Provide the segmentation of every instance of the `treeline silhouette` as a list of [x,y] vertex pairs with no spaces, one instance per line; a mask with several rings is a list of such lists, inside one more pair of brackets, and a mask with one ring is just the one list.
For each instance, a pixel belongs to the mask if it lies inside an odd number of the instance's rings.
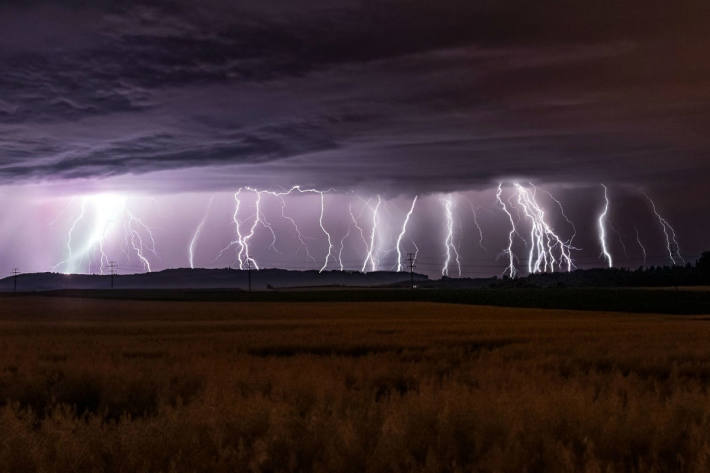
[[578,270],[568,273],[547,273],[533,274],[522,278],[512,279],[506,277],[498,279],[491,283],[490,287],[660,287],[710,285],[710,251],[705,251],[695,264],[689,263],[683,266],[660,266],[640,267],[634,270],[626,268],[607,268]]

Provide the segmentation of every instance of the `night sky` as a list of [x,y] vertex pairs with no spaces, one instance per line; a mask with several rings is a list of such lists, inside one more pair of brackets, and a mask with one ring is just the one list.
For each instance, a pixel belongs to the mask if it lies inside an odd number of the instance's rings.
[[[461,255],[463,274],[476,277],[504,273],[507,257],[508,219],[495,199],[498,182],[520,229],[514,245],[517,263],[524,274],[531,233],[522,207],[517,205],[514,182],[537,190],[548,223],[568,243],[574,228],[578,231],[571,251],[579,267],[603,266],[597,225],[606,184],[610,199],[607,229],[614,265],[636,267],[644,263],[640,242],[647,253],[646,264],[669,264],[664,227],[653,213],[647,195],[677,234],[681,259],[692,261],[710,245],[710,3],[703,1],[11,1],[0,6],[0,194],[6,204],[0,234],[0,273],[7,274],[14,266],[24,271],[102,272],[101,250],[106,260],[118,260],[122,273],[189,265],[187,247],[193,239],[194,266],[238,266],[233,193],[243,186],[278,191],[295,185],[327,191],[322,217],[320,194],[288,194],[284,214],[295,220],[303,232],[304,248],[290,220],[284,217],[280,199],[264,193],[261,212],[268,225],[256,224],[250,252],[260,266],[321,269],[329,247],[320,225],[322,222],[332,239],[333,258],[343,244],[346,269],[360,269],[371,241],[377,269],[395,269],[396,239],[414,195],[419,196],[401,251],[420,249],[419,271],[439,276],[446,256],[446,199],[451,199],[453,226],[452,242]],[[247,234],[257,216],[256,194],[245,190],[238,220]],[[382,226],[371,240],[371,227],[378,194],[382,201],[378,223]],[[474,210],[485,237],[481,240],[473,221]],[[362,235],[353,227],[349,209],[363,229]],[[564,207],[573,227],[565,220],[553,195]],[[326,269],[339,269],[334,258]]]

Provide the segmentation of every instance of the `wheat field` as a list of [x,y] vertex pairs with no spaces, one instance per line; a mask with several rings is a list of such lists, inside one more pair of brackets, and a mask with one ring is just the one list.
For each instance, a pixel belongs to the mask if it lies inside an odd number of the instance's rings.
[[293,303],[175,302],[26,297],[0,297],[0,472],[664,472],[710,472],[710,320],[704,317],[645,315],[502,308],[416,302],[390,303]]

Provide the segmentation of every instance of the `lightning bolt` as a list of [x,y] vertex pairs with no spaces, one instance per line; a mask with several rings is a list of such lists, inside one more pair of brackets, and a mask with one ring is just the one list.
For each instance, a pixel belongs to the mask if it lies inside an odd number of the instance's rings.
[[196,228],[188,247],[188,255],[190,267],[192,269],[194,269],[194,250],[203,228],[206,222],[212,205],[214,200],[214,195],[209,198],[207,207],[203,216]]
[[567,216],[564,208],[562,204],[554,195],[547,191],[543,189],[543,193],[544,191],[554,203],[555,202],[559,209],[561,215],[566,222],[572,229],[572,233],[570,237],[566,242],[571,246],[577,234],[577,230],[575,225],[573,221]]
[[[53,267],[56,268],[64,265],[67,273],[75,271],[75,262],[85,257],[89,257],[89,271],[91,272],[93,264],[92,254],[98,253],[98,270],[102,275],[109,262],[109,258],[105,245],[114,228],[122,222],[125,234],[126,244],[130,245],[146,271],[151,271],[150,263],[145,254],[146,248],[156,255],[156,245],[151,229],[129,210],[125,198],[119,195],[107,194],[82,197],[80,210],[77,216],[72,222],[68,231],[66,240],[67,258]],[[90,218],[89,234],[79,248],[74,245],[75,235],[81,222]],[[92,211],[87,216],[87,208],[90,204]]]
[[273,195],[279,199],[281,203],[281,215],[283,219],[287,220],[291,224],[295,231],[298,240],[307,257],[315,264],[316,262],[310,251],[308,246],[305,241],[301,230],[294,218],[293,218],[285,214],[286,208],[286,202],[283,194],[272,192],[269,194]]
[[623,238],[621,234],[617,228],[612,224],[614,223],[609,222],[609,227],[611,231],[615,234],[624,254],[627,259],[629,258],[628,250]]
[[[143,229],[146,234],[149,238],[151,245],[149,248],[155,254],[155,241],[149,227],[143,223],[140,219],[136,217],[130,212],[128,212],[128,221],[127,225],[130,244],[136,254],[136,255],[143,265],[146,272],[151,272],[151,266],[149,261],[145,255],[145,250],[142,237],[138,229],[134,228],[134,224]],[[102,268],[104,263],[102,261]]]
[[[325,195],[326,191],[322,191],[315,189],[303,189],[299,186],[294,186],[287,191],[283,192],[256,189],[251,187],[239,188],[235,194],[235,211],[233,215],[237,238],[229,243],[226,247],[219,252],[217,259],[229,248],[233,246],[239,245],[238,260],[240,269],[244,269],[244,264],[248,263],[258,270],[259,265],[249,251],[249,244],[256,232],[257,227],[260,226],[269,231],[271,238],[270,249],[280,254],[280,251],[276,248],[277,236],[272,224],[265,215],[262,209],[263,194],[271,195],[279,199],[281,203],[281,216],[291,223],[296,232],[298,240],[308,257],[315,262],[306,244],[301,231],[295,220],[285,213],[286,203],[284,197],[294,192],[305,193],[319,193],[321,200],[321,211],[319,221],[321,229],[327,238],[329,247],[324,265],[320,271],[324,270],[331,256],[333,247],[331,238],[324,225]],[[241,224],[238,216],[241,204],[240,195],[243,189],[252,192],[256,195],[255,206],[255,215],[248,232],[244,236],[241,232]]]
[[333,246],[331,236],[324,226],[325,198],[325,193],[320,191],[320,199],[321,203],[319,220],[319,224],[321,229],[325,235],[327,239],[328,248],[324,263],[322,267],[320,268],[319,273],[324,271],[327,267],[330,258],[333,250]]
[[483,243],[484,237],[483,231],[478,219],[478,213],[472,202],[469,199],[469,203],[471,210],[473,218],[473,222],[479,236],[478,243],[479,241],[479,246],[483,251],[487,251]]
[[646,266],[647,260],[647,251],[640,238],[640,234],[639,233],[638,228],[635,227],[636,239],[636,241],[638,245],[642,252],[643,258],[643,266]]
[[252,188],[247,187],[247,189],[253,192],[258,196],[255,203],[256,207],[256,217],[255,221],[254,226],[261,225],[264,229],[268,230],[271,235],[271,241],[268,248],[272,250],[276,253],[280,254],[280,251],[276,247],[277,237],[272,225],[264,213],[261,207],[262,199],[262,193],[271,193],[268,191],[263,191]]
[[[569,273],[573,266],[571,255],[572,248],[556,234],[546,220],[545,212],[536,200],[536,188],[532,185],[532,192],[516,182],[514,185],[518,194],[517,204],[522,208],[525,215],[531,222],[531,242],[528,260],[528,274],[551,271],[555,271],[555,265],[559,264],[560,269],[565,267]],[[559,261],[555,256],[556,249],[559,253]]]
[[601,184],[604,192],[604,207],[602,212],[598,218],[599,239],[602,250],[602,255],[607,262],[609,268],[613,268],[613,260],[607,246],[607,235],[606,226],[609,209],[609,205],[608,190],[606,184]]
[[110,261],[104,249],[104,241],[106,237],[107,231],[104,231],[101,237],[98,242],[99,252],[100,252],[99,271],[102,276],[104,273],[104,267],[108,265]]
[[254,265],[254,269],[258,270],[260,269],[255,259],[250,256],[249,245],[250,240],[252,239],[255,233],[257,225],[261,224],[261,198],[262,196],[260,192],[256,192],[255,211],[255,216],[251,226],[250,225],[249,231],[243,238],[242,240],[244,251],[245,262],[249,262]]
[[413,199],[409,210],[406,214],[405,218],[403,222],[402,228],[399,234],[396,242],[397,262],[397,272],[401,272],[403,267],[402,262],[401,241],[406,233],[407,225],[413,213],[418,198],[419,197],[415,195]]
[[496,194],[496,198],[503,211],[508,217],[511,227],[508,236],[508,245],[503,254],[507,254],[509,259],[509,264],[503,274],[507,271],[511,278],[516,278],[517,272],[515,265],[515,257],[513,251],[514,236],[517,232],[513,218],[505,203],[502,199],[502,183],[499,183]]
[[366,268],[369,260],[371,271],[376,271],[376,264],[373,255],[374,251],[375,239],[377,229],[378,221],[378,216],[379,208],[381,204],[381,198],[378,194],[377,198],[377,202],[372,212],[372,226],[370,234],[370,240],[367,253],[361,269],[362,272],[366,272]]
[[[300,193],[316,193],[320,195],[320,206],[319,225],[327,240],[328,248],[324,262],[319,271],[319,272],[323,272],[327,267],[334,248],[331,235],[327,230],[324,223],[325,211],[325,194],[331,190],[324,191],[313,188],[304,189],[297,185],[292,187],[287,191],[274,193],[274,195],[282,197],[296,191]],[[306,251],[307,255],[311,256],[303,239],[300,230],[293,219],[289,218],[297,232],[299,239]]]
[[[368,252],[369,246],[365,234],[363,227],[359,225],[358,221],[353,212],[351,203],[349,203],[348,208],[351,219],[353,225],[358,231],[360,235],[366,253]],[[366,258],[364,264],[366,264],[367,260]]]
[[73,272],[71,264],[74,258],[73,255],[72,245],[73,235],[76,229],[79,224],[84,218],[86,210],[87,199],[85,196],[81,201],[81,205],[79,214],[73,221],[68,231],[67,236],[67,242],[66,244],[68,253],[66,254],[68,255],[66,259],[56,264],[53,268],[54,269],[64,264],[67,264],[66,273],[68,274]]
[[215,260],[220,258],[223,253],[234,246],[239,246],[239,249],[237,253],[237,260],[240,270],[244,270],[244,260],[243,256],[245,252],[244,238],[241,231],[241,223],[239,219],[239,213],[241,206],[241,193],[243,189],[240,187],[233,195],[235,202],[234,212],[232,218],[235,228],[236,239],[230,241],[228,245],[219,252]]
[[100,254],[99,265],[99,270],[100,274],[104,274],[102,269],[109,264],[109,259],[105,251],[104,246],[105,240],[112,225],[118,221],[126,206],[125,199],[119,196],[111,195],[92,196],[92,200],[95,216],[95,222],[94,231],[90,240],[88,250],[93,246],[97,246]]
[[351,234],[352,226],[350,223],[347,228],[347,231],[341,239],[340,241],[340,245],[338,255],[338,260],[340,271],[344,271],[344,266],[342,258],[342,254],[344,249],[344,244],[347,239]]
[[653,212],[660,224],[664,233],[666,243],[666,247],[670,260],[673,265],[677,264],[676,258],[684,264],[685,262],[680,253],[680,249],[675,230],[670,224],[658,211],[654,201],[648,195],[644,194],[644,195],[650,203]]
[[[528,273],[531,274],[541,271],[541,261],[544,260],[545,268],[546,272],[548,264],[547,253],[545,249],[544,234],[540,224],[534,215],[533,215],[523,199],[523,191],[518,183],[514,184],[518,192],[518,203],[523,210],[524,214],[531,222],[531,242],[528,261]],[[538,255],[537,259],[534,259],[536,249]],[[554,256],[551,256],[554,263]]]
[[449,276],[449,267],[453,252],[458,270],[458,276],[461,277],[461,266],[459,253],[453,241],[454,226],[454,222],[452,206],[453,206],[452,197],[449,195],[443,199],[446,221],[446,237],[444,242],[445,250],[445,260],[442,269],[442,276]]
[[240,188],[234,193],[235,205],[235,209],[233,215],[233,221],[235,225],[235,229],[237,240],[233,240],[228,246],[227,248],[232,246],[235,244],[239,244],[239,250],[237,254],[238,263],[240,270],[244,270],[243,260],[242,256],[245,250],[245,246],[243,242],[243,236],[241,232],[241,223],[239,219],[239,212],[241,205],[241,196],[242,188]]

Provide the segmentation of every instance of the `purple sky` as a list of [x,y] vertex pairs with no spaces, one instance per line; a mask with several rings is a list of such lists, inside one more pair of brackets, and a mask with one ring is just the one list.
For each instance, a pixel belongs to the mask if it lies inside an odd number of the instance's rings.
[[[153,269],[187,265],[186,249],[211,196],[215,198],[194,256],[199,266],[236,265],[236,253],[214,261],[216,254],[234,238],[232,193],[241,186],[284,190],[295,184],[333,190],[326,198],[326,223],[339,243],[351,222],[347,206],[362,207],[363,224],[377,195],[383,196],[383,227],[378,240],[382,269],[390,269],[396,230],[415,194],[421,198],[408,231],[421,249],[420,270],[440,275],[446,224],[441,198],[450,193],[454,201],[455,237],[467,275],[500,274],[506,267],[507,220],[494,199],[497,182],[532,182],[560,199],[579,231],[574,254],[581,267],[602,264],[595,226],[601,203],[601,181],[609,186],[612,199],[609,241],[618,265],[636,266],[641,263],[635,230],[648,248],[649,263],[665,263],[665,236],[642,193],[648,193],[677,232],[683,255],[690,261],[710,245],[706,183],[710,168],[710,63],[707,59],[710,6],[702,0],[604,2],[415,0],[371,1],[116,1],[6,1],[0,8],[0,189],[7,206],[3,216],[0,272],[48,270],[68,257],[68,233],[84,198],[92,206],[96,195],[118,194],[125,207],[154,231],[157,249],[150,257]],[[259,226],[252,243],[256,256],[268,266],[309,267],[277,202],[265,200],[264,208],[280,237],[280,254],[268,247],[271,232]],[[319,197],[289,195],[287,208],[302,227],[319,266],[328,247],[319,226]],[[131,243],[123,221],[120,234],[106,235],[106,245],[127,271],[143,265],[125,246]],[[538,193],[553,229],[568,239],[570,231],[553,201]],[[486,237],[483,251],[472,223],[469,200],[479,210]],[[354,268],[363,260],[357,240],[347,240],[346,258]],[[90,237],[90,215],[73,235],[75,244]],[[73,270],[86,271],[94,249]],[[527,250],[521,238],[515,251],[523,258]],[[254,212],[243,210],[245,225]]]

